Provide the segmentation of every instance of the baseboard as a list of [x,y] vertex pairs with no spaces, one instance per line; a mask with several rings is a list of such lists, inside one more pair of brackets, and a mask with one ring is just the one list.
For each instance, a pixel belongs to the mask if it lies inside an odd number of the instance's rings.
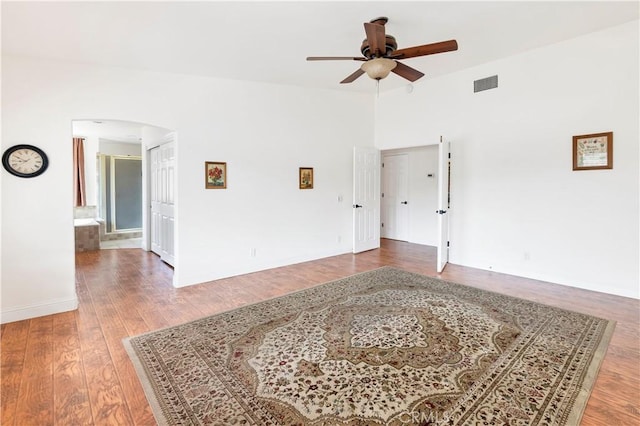
[[1,324],[49,315],[76,310],[78,307],[78,301],[77,297],[72,299],[61,300],[39,305],[33,305],[22,307],[2,310],[0,313],[0,322]]

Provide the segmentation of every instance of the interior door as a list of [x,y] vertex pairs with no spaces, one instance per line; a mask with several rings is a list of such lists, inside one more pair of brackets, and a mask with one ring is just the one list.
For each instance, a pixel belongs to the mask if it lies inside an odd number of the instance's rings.
[[161,225],[160,190],[160,147],[156,147],[149,150],[149,155],[150,169],[149,173],[150,181],[150,201],[151,207],[150,216],[150,233],[151,251],[161,256],[160,223]]
[[152,251],[159,255],[163,261],[173,266],[175,261],[174,229],[175,225],[174,211],[175,197],[175,142],[169,142],[150,150],[151,178],[151,245]]
[[381,202],[382,206],[381,213],[382,220],[381,231],[382,237],[396,240],[407,241],[409,228],[408,224],[409,218],[408,194],[409,180],[409,159],[407,154],[400,154],[396,155],[387,155],[383,157],[382,166],[382,187]]
[[380,247],[380,150],[373,148],[366,148],[354,147],[354,168],[353,211],[353,228],[354,232],[353,243],[353,252],[358,253]]
[[449,182],[450,174],[450,142],[443,142],[441,137],[439,146],[438,183],[438,209],[436,212],[438,215],[438,232],[437,255],[437,273],[442,272],[448,263],[449,253],[449,222],[450,188]]

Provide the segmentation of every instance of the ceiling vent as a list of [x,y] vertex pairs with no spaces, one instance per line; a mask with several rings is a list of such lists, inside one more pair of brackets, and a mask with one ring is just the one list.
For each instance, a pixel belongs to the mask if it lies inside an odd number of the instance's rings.
[[474,81],[474,93],[491,89],[498,88],[498,75],[493,76],[477,80]]

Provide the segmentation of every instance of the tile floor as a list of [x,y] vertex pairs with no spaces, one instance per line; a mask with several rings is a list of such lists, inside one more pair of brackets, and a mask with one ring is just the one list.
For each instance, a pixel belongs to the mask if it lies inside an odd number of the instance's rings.
[[141,248],[141,238],[135,238],[131,239],[116,240],[106,241],[100,241],[100,249],[108,249],[131,248]]

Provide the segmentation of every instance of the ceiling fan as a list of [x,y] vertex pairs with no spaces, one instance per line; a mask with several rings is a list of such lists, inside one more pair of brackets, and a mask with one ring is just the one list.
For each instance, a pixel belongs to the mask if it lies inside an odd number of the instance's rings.
[[397,44],[394,37],[385,33],[385,25],[388,21],[388,17],[380,17],[364,24],[365,31],[367,38],[362,42],[361,49],[362,57],[307,57],[307,61],[336,60],[351,60],[364,62],[360,68],[339,83],[343,84],[352,82],[365,73],[371,78],[379,81],[392,72],[412,82],[416,81],[425,74],[398,61],[400,59],[405,59],[458,50],[456,39],[401,49],[397,49]]

